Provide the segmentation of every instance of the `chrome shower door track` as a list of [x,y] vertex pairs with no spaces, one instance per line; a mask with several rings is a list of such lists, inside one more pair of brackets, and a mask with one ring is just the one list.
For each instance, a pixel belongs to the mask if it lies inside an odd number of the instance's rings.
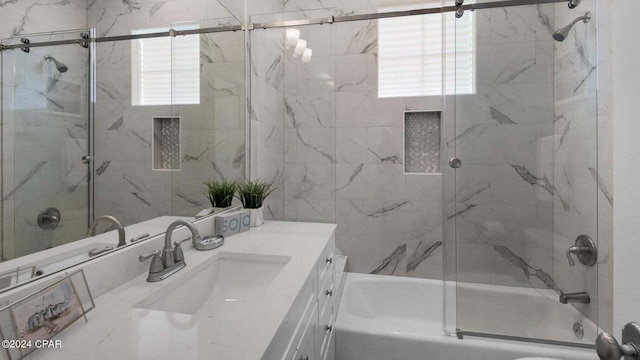
[[400,17],[441,13],[454,12],[459,10],[468,11],[496,8],[557,3],[567,2],[567,0],[507,0],[505,1],[495,1],[483,3],[465,4],[458,6],[453,5],[449,6],[420,9],[399,11],[340,16],[332,16],[323,18],[292,20],[275,22],[255,23],[249,23],[246,30],[252,30],[284,27],[314,25],[332,24],[337,23]]
[[546,339],[530,338],[514,336],[485,333],[465,331],[456,328],[456,335],[458,339],[463,340],[465,336],[474,337],[494,339],[500,340],[515,341],[530,343],[549,345],[561,346],[577,348],[592,349],[596,349],[594,344],[577,343],[561,341],[547,340]]
[[0,51],[31,48],[36,47],[75,44],[82,45],[87,42],[97,43],[102,42],[123,41],[150,38],[212,33],[221,32],[251,31],[259,29],[278,28],[297,26],[318,25],[389,18],[421,15],[463,11],[470,11],[486,9],[567,2],[567,0],[507,0],[482,3],[467,4],[411,10],[339,16],[333,16],[322,18],[292,20],[276,22],[250,23],[245,26],[240,25],[213,27],[189,30],[176,30],[172,29],[168,31],[151,33],[101,37],[94,37],[87,39],[78,39],[22,44],[0,45]]

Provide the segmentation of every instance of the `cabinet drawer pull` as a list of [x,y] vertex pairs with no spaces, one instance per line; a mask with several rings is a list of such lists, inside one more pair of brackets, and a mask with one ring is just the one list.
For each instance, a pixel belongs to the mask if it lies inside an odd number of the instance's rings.
[[333,290],[327,290],[326,293],[327,297],[331,297],[333,294]]
[[309,360],[309,356],[308,355],[306,356],[300,355],[299,360]]
[[327,264],[331,264],[333,261],[333,257],[331,256],[329,257],[327,257],[326,262]]

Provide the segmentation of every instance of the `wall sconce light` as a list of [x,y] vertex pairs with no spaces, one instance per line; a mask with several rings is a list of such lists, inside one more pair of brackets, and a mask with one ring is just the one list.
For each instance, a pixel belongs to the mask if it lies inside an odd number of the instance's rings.
[[301,60],[302,63],[309,63],[311,59],[312,55],[312,49],[310,48],[306,48],[303,53]]
[[295,48],[293,52],[293,55],[297,58],[301,57],[303,55],[307,45],[307,41],[303,39],[299,39]]
[[297,46],[298,41],[300,38],[300,30],[291,28],[286,30],[286,39],[285,43],[288,48],[293,48]]

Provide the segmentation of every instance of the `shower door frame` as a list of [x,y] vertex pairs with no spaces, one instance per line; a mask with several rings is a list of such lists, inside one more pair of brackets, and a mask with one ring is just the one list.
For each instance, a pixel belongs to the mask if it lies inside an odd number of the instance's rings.
[[[0,39],[0,67],[4,68],[4,53],[8,51],[23,51],[29,54],[29,48],[50,47],[76,44],[87,49],[88,53],[87,60],[87,91],[86,104],[87,144],[86,155],[90,158],[87,167],[87,211],[86,216],[87,228],[94,217],[94,144],[96,85],[95,77],[96,59],[95,43],[89,39],[95,38],[95,28],[83,28],[67,30],[22,34],[8,38]],[[59,40],[35,42],[25,42],[5,44],[5,42],[17,39],[27,39],[31,37],[64,35],[74,33],[80,34],[78,39]],[[4,157],[4,110],[2,106],[4,99],[4,86],[0,87],[0,121],[2,125],[0,131],[0,155]],[[4,199],[0,208],[0,261],[4,261],[4,231],[5,225]],[[0,180],[4,176],[4,166],[0,166]],[[4,193],[4,182],[0,181],[0,193]],[[16,241],[14,228],[14,241]],[[5,79],[2,79],[4,85]]]
[[[539,338],[509,335],[487,332],[467,331],[459,327],[458,314],[458,299],[459,295],[457,289],[459,269],[458,271],[458,262],[459,232],[456,215],[465,210],[460,209],[457,203],[457,189],[459,173],[457,169],[449,165],[449,158],[443,157],[443,213],[444,259],[443,263],[444,293],[444,331],[449,335],[462,339],[466,336],[551,345],[565,346],[577,348],[595,349],[595,344],[551,340]],[[492,6],[473,8],[476,10],[517,6],[528,6],[562,2],[564,1],[533,1],[499,1],[483,4]],[[457,109],[457,94],[447,95],[443,88],[443,109],[447,109],[453,119],[453,128],[456,129],[455,136],[459,135],[457,122],[458,118]],[[601,331],[599,327],[598,298],[596,293],[596,302],[591,301],[595,306],[595,316],[594,319],[578,310],[584,316],[595,324],[597,334]],[[457,145],[453,145],[453,151],[447,152],[443,145],[442,153],[457,159],[459,155]],[[599,117],[597,107],[597,85],[593,97],[596,104],[594,117],[596,124]],[[594,40],[596,50],[598,48],[597,25]],[[596,224],[596,231],[592,236],[598,245],[598,233]],[[595,133],[596,150],[598,144],[597,125]],[[597,21],[597,13],[594,9],[592,21]],[[447,180],[454,189],[447,192]],[[598,199],[596,195],[594,207],[598,209]],[[453,218],[452,224],[447,224],[448,216]],[[446,54],[443,50],[443,64],[446,64],[445,58]],[[597,154],[595,158],[596,164],[594,168],[598,168]],[[599,213],[595,211],[596,223]],[[598,282],[596,269],[595,282]],[[593,188],[597,194],[597,185]],[[557,235],[553,228],[553,237]],[[596,9],[598,0],[594,1]],[[555,165],[555,151],[553,157]],[[557,219],[553,215],[554,223]],[[555,248],[552,244],[551,251]],[[446,139],[442,142],[446,145]],[[596,68],[596,78],[598,69]],[[464,162],[464,158],[459,159]],[[574,306],[570,304],[564,306]]]

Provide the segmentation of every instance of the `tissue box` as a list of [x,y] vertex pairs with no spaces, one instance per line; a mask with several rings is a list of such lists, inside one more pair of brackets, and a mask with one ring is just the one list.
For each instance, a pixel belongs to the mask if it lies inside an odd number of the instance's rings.
[[219,215],[215,219],[215,232],[217,235],[221,235],[225,237],[231,236],[243,232],[250,230],[250,212],[247,210],[242,210]]

